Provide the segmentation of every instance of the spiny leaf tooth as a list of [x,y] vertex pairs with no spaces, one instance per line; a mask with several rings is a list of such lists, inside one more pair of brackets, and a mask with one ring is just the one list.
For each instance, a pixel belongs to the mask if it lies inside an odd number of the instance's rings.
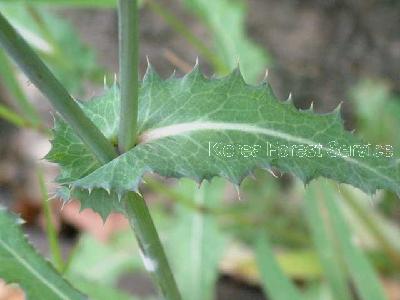
[[343,102],[342,100],[332,112],[335,115],[341,119],[342,119],[341,116],[341,111],[343,103]]
[[292,105],[293,105],[293,99],[292,92],[290,92],[287,99],[286,99],[285,103]]
[[15,220],[17,225],[24,225],[26,222],[24,219],[19,216],[17,216],[16,220]]
[[200,70],[200,67],[198,62],[198,58],[197,57],[195,64],[190,72],[186,74],[183,78],[183,82],[190,82],[196,79],[204,80],[206,79],[204,75]]
[[267,67],[262,81],[263,82],[267,83],[268,81],[269,70]]
[[174,69],[170,76],[167,78],[167,80],[171,80],[176,78],[176,69]]
[[312,101],[308,110],[311,112],[314,112],[314,102]]
[[106,194],[111,195],[111,191],[109,187],[104,187],[104,190],[108,193]]
[[147,57],[147,67],[143,80],[143,85],[150,84],[157,81],[161,81],[161,79],[159,75],[154,68]]
[[107,77],[105,73],[103,79],[103,87],[105,91],[108,87],[107,81]]
[[118,200],[120,203],[123,196],[123,193],[122,192],[118,192],[117,195]]
[[275,178],[279,178],[282,177],[282,174],[278,171],[275,169],[271,167],[265,167],[267,168],[263,168],[267,171]]
[[7,207],[0,204],[0,212],[7,212],[7,213],[13,220],[16,226],[17,225],[21,225],[26,223],[26,221],[21,218],[20,214],[17,214],[13,212],[8,210]]
[[237,82],[241,84],[246,84],[246,83],[240,69],[239,64],[228,76],[228,80],[231,80]]
[[71,197],[71,190],[64,186],[62,186],[56,190],[54,197],[56,197],[60,199],[62,201],[68,201]]
[[235,184],[233,185],[236,191],[239,202],[240,201],[242,200],[240,190],[240,185]]
[[47,201],[49,202],[57,198],[58,194],[57,196],[57,192],[53,192],[55,193],[50,193],[49,192]]
[[204,182],[209,181],[210,183],[210,180],[204,177],[204,178],[197,180],[194,181],[197,183],[197,187],[200,189]]
[[70,203],[72,201],[68,200],[70,201],[64,201],[63,200],[62,205],[60,210],[63,211],[64,207]]

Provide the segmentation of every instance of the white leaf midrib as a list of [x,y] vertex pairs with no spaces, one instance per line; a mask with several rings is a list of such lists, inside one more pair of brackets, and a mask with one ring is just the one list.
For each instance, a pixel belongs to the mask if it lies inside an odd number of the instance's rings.
[[65,295],[56,287],[39,273],[21,256],[17,253],[9,246],[4,241],[0,239],[0,245],[23,266],[35,277],[45,285],[49,287],[50,291],[51,290],[62,299],[67,300],[72,299]]
[[[264,135],[284,140],[290,142],[312,146],[319,144],[309,139],[292,135],[278,130],[256,126],[252,124],[244,123],[234,123],[205,121],[195,121],[193,122],[180,123],[148,130],[142,133],[139,137],[140,143],[147,143],[164,138],[169,137],[183,135],[198,131],[204,131],[208,130],[219,131],[237,131],[247,133]],[[321,145],[321,149],[326,152],[335,154],[338,157],[345,161],[363,168],[388,181],[397,184],[394,180],[367,164],[351,157],[346,156],[339,152]]]

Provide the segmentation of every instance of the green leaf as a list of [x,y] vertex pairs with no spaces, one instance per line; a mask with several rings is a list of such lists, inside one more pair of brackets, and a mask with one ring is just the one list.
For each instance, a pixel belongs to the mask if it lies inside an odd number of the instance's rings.
[[220,0],[183,0],[184,4],[195,14],[199,16],[208,27],[213,35],[214,45],[218,55],[229,68],[235,68],[239,60],[245,79],[251,82],[255,82],[259,77],[261,73],[265,72],[266,67],[270,64],[270,59],[264,51],[249,39],[246,33],[245,25],[246,9],[245,5],[242,1]]
[[75,277],[70,277],[71,282],[72,282],[89,296],[91,300],[108,300],[112,299],[125,300],[137,300],[140,299],[128,294],[127,293],[110,286],[109,283],[103,284],[95,281],[91,281],[83,277],[73,276]]
[[66,272],[66,277],[77,287],[89,296],[92,300],[107,300],[111,299],[132,300],[136,298],[116,288],[119,279],[125,274],[134,270],[139,270],[143,267],[139,254],[137,245],[130,231],[123,231],[113,235],[106,243],[97,240],[91,236],[86,234],[81,237],[78,245],[74,250],[70,263]]
[[[219,274],[218,267],[221,256],[224,249],[225,239],[218,226],[215,216],[200,211],[194,211],[186,207],[178,206],[175,218],[175,223],[172,227],[167,244],[167,249],[177,282],[184,299],[199,300],[214,300],[215,286]],[[199,188],[193,181],[187,180],[181,180],[178,185],[179,193],[187,197],[192,197],[195,203],[200,207],[212,207],[218,204],[226,184],[224,180],[215,178],[211,183],[206,183]]]
[[76,91],[82,87],[83,79],[90,78],[102,79],[104,72],[99,68],[93,51],[84,45],[69,22],[55,15],[43,8],[36,9],[36,7],[24,5],[21,3],[2,3],[0,0],[0,10],[4,15],[16,29],[40,55],[57,77],[69,90]]
[[0,277],[10,283],[18,283],[24,290],[28,298],[34,300],[47,299],[51,300],[68,299],[74,300],[81,299],[86,299],[82,294],[77,291],[67,282],[57,272],[50,264],[42,258],[28,242],[19,227],[20,219],[6,212],[4,208],[0,206]]
[[334,234],[332,231],[332,225],[329,216],[316,198],[315,191],[311,188],[307,188],[305,196],[305,207],[306,219],[308,222],[310,231],[323,268],[324,275],[329,284],[329,287],[334,299],[341,299],[346,300],[351,299],[347,278],[344,266],[338,263],[341,261],[341,256],[339,255]]
[[262,284],[264,290],[269,299],[276,300],[299,300],[303,298],[299,291],[285,274],[284,274],[274,256],[274,253],[270,244],[264,232],[262,232],[257,239],[255,247],[255,253],[258,266],[261,274]]
[[[270,86],[264,82],[258,86],[246,85],[238,69],[226,77],[218,79],[206,79],[196,66],[194,70],[182,78],[173,77],[163,81],[150,66],[140,88],[138,127],[139,141],[134,148],[101,167],[67,125],[59,117],[56,121],[53,144],[48,159],[61,165],[62,169],[59,182],[72,189],[72,196],[76,196],[83,201],[83,206],[89,206],[105,215],[112,210],[121,210],[118,199],[127,191],[138,191],[143,174],[153,172],[169,177],[189,177],[199,182],[217,176],[225,178],[237,185],[256,167],[270,169],[274,166],[284,172],[291,172],[307,183],[316,177],[323,176],[347,183],[371,193],[379,189],[387,189],[400,194],[400,171],[398,159],[381,157],[371,150],[369,156],[362,158],[360,154],[350,157],[344,150],[366,144],[343,129],[339,110],[323,115],[316,114],[311,111],[298,111],[289,101],[281,102],[276,99]],[[118,123],[119,99],[117,87],[112,87],[103,96],[81,105],[86,113],[107,137],[115,142]]]
[[400,138],[397,131],[400,125],[400,98],[391,92],[389,85],[386,83],[375,80],[363,80],[354,87],[351,94],[351,102],[354,108],[357,119],[357,130],[361,136],[365,137],[370,141],[378,143],[391,143],[397,150],[400,145]]
[[90,235],[83,235],[73,255],[66,274],[70,278],[83,278],[90,282],[96,282],[102,285],[113,285],[117,284],[118,280],[122,275],[134,270],[140,269],[142,265],[136,243],[130,231],[126,231],[116,234],[106,243],[98,241]]
[[12,96],[18,105],[17,107],[23,115],[26,121],[22,122],[18,122],[15,117],[10,116],[9,120],[18,126],[22,127],[26,125],[30,121],[34,125],[39,125],[40,121],[39,115],[37,111],[33,106],[28,100],[21,87],[19,83],[16,75],[17,75],[4,51],[0,48],[0,65],[2,66],[0,69],[0,77],[2,80],[4,85]]
[[0,118],[5,120],[18,127],[22,127],[26,126],[27,122],[24,118],[19,115],[7,107],[1,104],[0,105]]
[[330,219],[333,230],[339,244],[339,250],[342,256],[351,278],[354,283],[357,292],[361,299],[368,300],[382,300],[387,299],[380,283],[377,275],[367,258],[361,250],[355,243],[355,238],[349,229],[346,223],[347,223],[336,201],[340,198],[335,197],[335,193],[331,184],[321,180],[312,184],[308,187],[315,196],[317,198],[310,198],[309,201],[318,201],[322,206]]

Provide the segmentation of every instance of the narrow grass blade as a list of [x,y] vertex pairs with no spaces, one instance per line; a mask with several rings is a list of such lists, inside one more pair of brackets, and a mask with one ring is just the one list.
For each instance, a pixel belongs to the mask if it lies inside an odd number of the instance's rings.
[[41,169],[38,169],[37,173],[42,199],[42,205],[44,212],[46,224],[46,233],[49,245],[49,248],[52,256],[52,260],[57,270],[61,272],[64,268],[64,264],[60,247],[57,233],[53,222],[50,204],[49,205],[48,193],[44,179],[43,173]]
[[264,232],[259,234],[256,242],[255,249],[256,258],[261,276],[262,283],[265,293],[268,297],[268,299],[275,300],[302,300],[303,298],[299,291],[290,280],[282,271],[276,260],[271,246]]
[[1,118],[18,127],[24,128],[27,124],[26,120],[22,117],[5,106],[1,104],[0,105],[0,118]]
[[341,300],[348,300],[352,298],[347,284],[347,280],[343,266],[341,266],[339,253],[333,235],[331,221],[327,213],[320,204],[315,194],[315,190],[311,187],[306,190],[305,199],[305,214],[312,237],[315,246],[323,269],[323,273],[329,285],[331,293],[334,299]]
[[[182,205],[177,207],[172,230],[169,234],[168,244],[167,244],[172,264],[178,284],[182,293],[183,299],[198,300],[210,300],[214,299],[215,287],[218,277],[218,267],[225,245],[226,239],[218,226],[217,220],[215,216],[200,210],[194,210]],[[178,193],[187,198],[193,197],[195,205],[211,207],[217,205],[220,200],[227,182],[220,178],[216,178],[209,182],[204,182],[200,188],[193,181],[186,179],[181,180],[178,187],[179,189]]]
[[400,270],[400,250],[397,244],[391,238],[393,233],[385,230],[384,224],[377,213],[377,212],[372,209],[368,209],[367,205],[363,205],[361,201],[366,199],[357,199],[353,189],[352,189],[346,187],[341,190],[341,194],[342,198],[351,211],[355,214],[379,245],[382,250],[388,255],[396,268]]
[[221,60],[219,56],[214,53],[214,51],[210,50],[204,42],[193,34],[184,23],[181,22],[178,17],[173,14],[173,13],[160,3],[162,1],[154,0],[146,0],[147,4],[152,11],[158,15],[174,30],[186,39],[188,43],[194,47],[213,67],[215,71],[220,74],[227,74],[229,71],[229,67]]
[[2,49],[0,49],[0,78],[2,78],[6,87],[16,102],[19,110],[23,113],[24,117],[32,123],[32,124],[37,125],[40,123],[40,119],[39,114],[32,104],[28,101],[17,80],[15,72],[9,60]]
[[337,198],[334,197],[335,193],[331,185],[321,181],[322,196],[324,200],[324,204],[326,208],[334,230],[339,242],[343,257],[355,286],[357,292],[363,300],[381,300],[386,299],[383,289],[379,281],[378,277],[369,261],[359,247],[355,244],[355,240],[346,223],[345,219],[336,202]]

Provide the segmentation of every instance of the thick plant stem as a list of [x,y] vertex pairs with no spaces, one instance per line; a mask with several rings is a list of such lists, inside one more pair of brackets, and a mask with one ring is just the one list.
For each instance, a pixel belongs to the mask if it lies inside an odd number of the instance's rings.
[[146,204],[143,198],[133,192],[129,192],[125,197],[125,212],[135,232],[141,251],[144,264],[146,268],[160,288],[162,294],[166,300],[177,300],[181,299],[176,283],[172,274],[158,235]]
[[[54,76],[37,55],[0,13],[0,44],[16,62],[35,86],[39,88],[55,108],[75,131],[81,139],[84,144],[90,149],[99,161],[104,164],[109,162],[117,156],[117,153],[112,145],[84,113],[77,102],[75,102],[58,80]],[[139,243],[142,247],[144,258],[151,259],[152,265],[149,264],[149,260],[144,259],[145,265],[155,267],[154,271],[151,272],[163,295],[167,300],[179,300],[181,299],[167,261],[161,244],[144,199],[133,193],[129,193],[126,200],[126,214],[135,230]]]
[[[138,77],[139,43],[139,28],[137,0],[119,0],[118,12],[119,18],[119,54],[120,76],[121,104],[118,145],[120,152],[125,152],[134,147],[136,140],[137,117],[138,111],[138,92],[139,88]],[[124,198],[125,208],[125,212],[135,233],[139,245],[141,250],[143,262],[148,272],[152,275],[153,279],[160,289],[164,298],[168,300],[177,300],[181,299],[178,289],[153,222],[146,204],[143,198],[130,191]]]
[[119,0],[118,12],[119,18],[119,55],[120,77],[121,103],[120,113],[119,136],[118,142],[120,151],[123,152],[127,151],[135,145],[136,137],[136,128],[138,108],[138,71],[139,49],[139,30],[138,13],[137,0]]
[[0,44],[14,60],[24,72],[31,82],[47,97],[54,107],[62,116],[82,140],[101,162],[105,163],[116,157],[116,152],[104,135],[100,131],[86,116],[78,104],[71,96],[27,43],[15,30],[0,13]]

